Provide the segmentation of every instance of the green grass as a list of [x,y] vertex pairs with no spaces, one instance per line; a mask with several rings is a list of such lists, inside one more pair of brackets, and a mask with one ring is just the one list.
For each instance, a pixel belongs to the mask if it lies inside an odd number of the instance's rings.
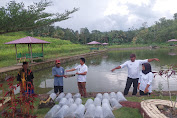
[[114,110],[113,113],[115,116],[115,118],[143,118],[138,109],[129,108],[123,107],[117,110]]

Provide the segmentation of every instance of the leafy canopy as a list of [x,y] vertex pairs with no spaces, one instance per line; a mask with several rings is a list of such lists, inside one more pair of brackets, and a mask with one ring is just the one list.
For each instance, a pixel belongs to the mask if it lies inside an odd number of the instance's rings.
[[8,3],[7,3],[6,7],[0,7],[0,34],[5,34],[5,33],[21,31],[32,29],[43,26],[50,25],[56,22],[59,22],[70,18],[69,15],[79,10],[77,9],[79,8],[73,8],[73,10],[69,11],[67,10],[63,13],[46,13],[45,10],[48,6],[51,6],[51,2],[49,2],[46,0],[42,0],[38,3],[35,3],[32,5],[25,7],[25,6],[23,2],[19,3],[14,2],[16,1],[11,1]]

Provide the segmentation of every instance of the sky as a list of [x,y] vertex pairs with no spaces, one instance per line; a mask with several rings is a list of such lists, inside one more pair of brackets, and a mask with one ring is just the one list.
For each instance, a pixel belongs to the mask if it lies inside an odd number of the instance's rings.
[[[80,28],[85,28],[85,27],[89,29],[89,31],[96,30],[104,31],[117,30],[121,30],[125,31],[133,27],[133,28],[137,28],[141,27],[144,22],[147,22],[147,25],[150,26],[152,25],[162,17],[166,17],[166,19],[173,19],[174,12],[175,13],[177,13],[177,9],[176,4],[177,4],[177,0],[49,0],[52,1],[52,5],[46,9],[46,12],[57,13],[57,12],[62,13],[66,10],[72,10],[74,7],[79,9],[80,10],[70,15],[72,17],[69,19],[64,21],[58,22],[53,25],[58,26],[59,26],[63,28],[69,28],[75,30],[80,30]],[[39,0],[16,0],[16,2],[22,2],[27,6],[36,2],[41,1]],[[0,6],[5,6],[7,2],[11,1],[9,0],[0,0]]]

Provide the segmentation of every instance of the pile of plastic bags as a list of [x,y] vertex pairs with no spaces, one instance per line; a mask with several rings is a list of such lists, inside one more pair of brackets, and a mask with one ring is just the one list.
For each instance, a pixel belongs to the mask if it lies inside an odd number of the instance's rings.
[[53,93],[50,95],[52,99],[59,103],[58,104],[53,106],[45,116],[45,118],[115,118],[115,117],[112,111],[113,110],[121,108],[123,106],[118,102],[123,101],[127,101],[121,92],[114,93],[116,92],[111,92],[110,94],[106,93],[103,94],[103,95],[100,93],[98,93],[94,99],[88,99],[84,106],[82,103],[81,95],[78,93],[76,93],[73,97],[71,93],[67,93],[66,96],[64,93],[60,93],[58,96],[58,97]]

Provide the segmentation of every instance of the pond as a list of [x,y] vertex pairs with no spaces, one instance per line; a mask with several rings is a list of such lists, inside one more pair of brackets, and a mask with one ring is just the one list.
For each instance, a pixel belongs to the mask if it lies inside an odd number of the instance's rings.
[[[101,92],[122,91],[124,90],[127,78],[127,68],[125,68],[117,70],[112,73],[111,70],[112,69],[128,60],[129,60],[129,56],[131,53],[135,53],[137,55],[137,59],[141,59],[158,58],[160,59],[160,62],[151,62],[152,70],[154,72],[156,72],[162,69],[168,69],[167,65],[176,64],[177,66],[177,55],[170,55],[170,53],[172,53],[177,52],[177,50],[174,51],[165,49],[147,50],[148,49],[144,50],[140,49],[142,50],[120,50],[110,51],[101,56],[98,56],[87,59],[86,57],[86,64],[88,67],[87,82],[86,86],[87,90],[87,92]],[[34,73],[35,79],[34,78],[35,89],[36,93],[45,93],[49,92],[49,93],[53,92],[53,83],[52,68],[48,68]],[[77,78],[76,76],[68,78],[64,78],[64,92],[67,92],[74,93],[78,92],[77,83]],[[164,91],[168,90],[167,86],[167,82],[166,79],[159,77],[161,76],[156,76],[153,81],[152,88],[157,91],[161,89]],[[173,78],[170,78],[170,90],[173,91],[177,91],[177,77]],[[69,63],[62,64],[62,66],[66,69],[70,69],[76,67],[79,63],[79,59],[78,61],[74,61]],[[76,72],[69,72],[65,74],[71,74]],[[132,91],[132,88],[129,90]]]

